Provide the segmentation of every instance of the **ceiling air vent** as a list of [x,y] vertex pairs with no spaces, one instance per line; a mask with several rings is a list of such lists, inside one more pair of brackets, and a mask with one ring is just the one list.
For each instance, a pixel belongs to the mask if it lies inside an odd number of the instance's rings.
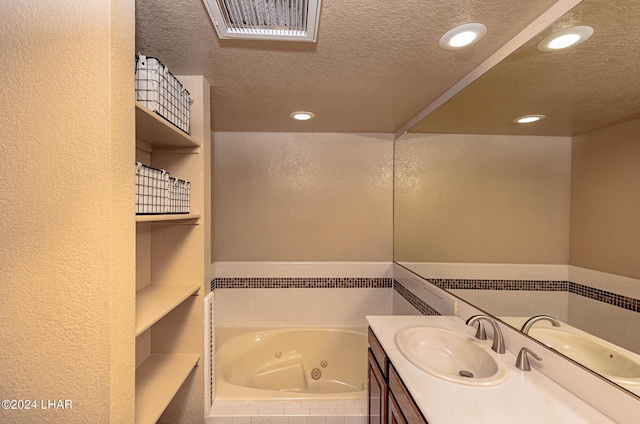
[[276,40],[287,41],[304,41],[315,42],[319,16],[321,0],[203,0],[220,38],[225,39]]

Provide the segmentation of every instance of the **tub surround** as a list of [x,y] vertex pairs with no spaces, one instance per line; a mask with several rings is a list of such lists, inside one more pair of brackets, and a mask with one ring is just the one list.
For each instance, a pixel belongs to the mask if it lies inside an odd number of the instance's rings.
[[325,399],[321,400],[221,401],[216,399],[214,352],[216,345],[220,346],[232,334],[237,334],[247,328],[320,327],[338,327],[342,329],[366,328],[365,314],[392,314],[392,262],[215,262],[211,264],[211,299],[208,315],[210,319],[210,333],[207,344],[209,370],[208,403],[211,407],[206,419],[207,424],[247,424],[251,423],[276,424],[365,424],[367,415],[366,399],[356,400]]
[[[466,422],[483,423],[530,423],[556,422],[585,423],[613,423],[613,421],[535,369],[529,372],[523,372],[515,367],[516,357],[510,351],[499,357],[508,365],[510,375],[508,381],[500,385],[487,388],[476,388],[443,381],[424,372],[411,363],[400,353],[395,342],[395,335],[401,329],[408,326],[433,325],[458,331],[473,337],[475,330],[465,325],[463,320],[458,317],[388,316],[368,316],[367,320],[379,341],[428,423],[441,424]],[[547,355],[543,352],[536,352],[543,356],[543,362]],[[492,342],[487,340],[488,345]]]
[[341,327],[366,328],[365,314],[391,314],[392,262],[217,262],[212,265],[211,291],[215,291],[215,312],[216,327],[292,327],[296,326],[313,327]]
[[367,424],[367,402],[365,398],[359,400],[301,400],[279,401],[216,401],[205,420],[206,424],[351,424]]

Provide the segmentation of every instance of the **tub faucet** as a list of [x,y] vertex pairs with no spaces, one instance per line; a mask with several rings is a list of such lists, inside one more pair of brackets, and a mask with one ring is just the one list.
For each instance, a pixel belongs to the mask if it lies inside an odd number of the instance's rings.
[[556,319],[550,316],[546,315],[537,315],[528,319],[522,326],[521,330],[524,334],[528,334],[529,331],[535,322],[543,320],[548,321],[555,327],[560,327],[560,322]]
[[481,314],[470,317],[466,322],[466,324],[472,326],[476,322],[478,322],[478,330],[475,336],[480,339],[486,339],[486,335],[482,336],[484,333],[484,329],[483,325],[481,321],[484,320],[490,323],[493,328],[494,334],[492,348],[496,353],[501,354],[505,354],[505,345],[503,335],[501,330],[499,326],[495,320],[491,316]]

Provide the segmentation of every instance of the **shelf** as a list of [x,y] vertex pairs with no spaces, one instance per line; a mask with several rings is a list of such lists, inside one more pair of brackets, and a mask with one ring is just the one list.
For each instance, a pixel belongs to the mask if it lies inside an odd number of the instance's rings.
[[135,395],[135,424],[155,424],[162,414],[200,359],[200,355],[194,354],[178,354],[162,355],[152,354],[141,364],[136,368]]
[[153,222],[174,221],[178,221],[197,220],[202,216],[199,214],[155,214],[153,215],[136,215],[136,222]]
[[136,337],[138,336],[170,312],[193,294],[199,290],[199,285],[149,285],[137,291],[136,298]]
[[136,101],[136,133],[138,139],[151,146],[164,148],[168,147],[189,148],[195,148],[200,147],[200,143],[194,138],[180,130],[164,119],[150,110],[141,103]]

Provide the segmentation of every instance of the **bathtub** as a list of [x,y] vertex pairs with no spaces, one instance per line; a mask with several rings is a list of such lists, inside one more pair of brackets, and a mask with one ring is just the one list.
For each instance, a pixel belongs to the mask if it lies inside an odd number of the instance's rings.
[[334,399],[362,399],[366,397],[367,383],[367,337],[365,332],[342,329],[320,328],[297,328],[265,330],[238,335],[225,342],[218,350],[215,357],[215,401],[236,400],[273,400]]

